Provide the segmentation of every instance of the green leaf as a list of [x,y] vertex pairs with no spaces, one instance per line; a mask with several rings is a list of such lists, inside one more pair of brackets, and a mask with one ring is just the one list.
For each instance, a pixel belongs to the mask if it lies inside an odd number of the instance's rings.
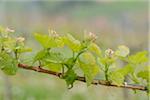
[[84,52],[86,53],[81,54],[79,58],[80,62],[83,62],[85,64],[96,64],[96,61],[94,56],[89,52]]
[[130,64],[128,64],[122,68],[118,70],[121,74],[125,76],[126,75],[130,73],[133,73],[134,71],[134,67]]
[[31,52],[32,50],[32,48],[25,47],[24,40],[24,38],[20,37],[16,39],[16,41],[15,45],[13,49],[15,49],[13,50],[18,52],[16,53],[20,53]]
[[31,52],[32,50],[32,48],[22,48],[17,51],[19,53]]
[[16,43],[15,39],[8,37],[6,38],[2,38],[2,43],[4,48],[8,51],[9,48],[9,51],[12,51],[14,48],[16,44]]
[[133,64],[139,64],[144,63],[148,61],[148,57],[147,56],[148,52],[146,51],[141,51],[143,52],[139,52],[135,54],[128,57],[129,62]]
[[119,86],[123,84],[124,80],[125,79],[123,74],[122,74],[118,71],[113,71],[115,72],[111,72],[109,75],[109,79],[115,84]]
[[64,60],[65,59],[61,52],[54,51],[50,51],[46,56],[44,59],[45,62],[56,63],[62,63]]
[[37,62],[36,61],[44,59],[48,54],[48,52],[45,48],[44,50],[39,51],[34,58],[33,63]]
[[51,63],[49,63],[44,66],[45,67],[52,71],[59,72],[61,70],[62,66],[61,64]]
[[[46,65],[46,66],[50,64],[51,65],[52,64],[62,64],[65,60],[66,59],[64,55],[63,56],[62,52],[57,51],[59,50],[53,49],[48,50],[50,49],[45,49],[40,51],[39,51],[34,58],[34,62],[33,63],[39,60],[41,61],[42,65]],[[54,65],[56,66],[58,65]]]
[[116,51],[115,54],[116,55],[120,57],[126,57],[129,53],[130,52],[128,47],[124,46],[125,45],[120,45]]
[[65,45],[66,45],[70,48],[72,48],[70,49],[74,51],[72,52],[76,52],[80,51],[81,47],[81,45],[80,41],[75,39],[72,35],[68,34],[64,37],[63,38]]
[[150,75],[149,77],[150,73],[148,70],[143,70],[145,71],[141,71],[137,73],[137,76],[141,78],[146,80],[148,82],[150,79]]
[[74,83],[77,77],[76,73],[73,71],[75,70],[69,69],[65,74],[63,77],[65,80],[69,89],[73,87],[73,83]]
[[49,48],[50,46],[49,45],[51,40],[48,35],[34,34],[35,39],[45,48]]
[[100,64],[104,66],[105,65],[112,65],[115,61],[117,59],[113,58],[106,57],[102,58],[99,58],[98,60]]
[[132,66],[128,64],[128,65],[125,66],[125,67],[115,70],[117,71],[110,72],[109,77],[110,80],[115,84],[119,86],[123,84],[126,74],[127,76],[128,74],[133,72],[133,67]]
[[82,54],[79,59],[79,64],[81,69],[84,73],[86,80],[88,87],[99,72],[100,70],[100,69],[98,65],[97,66],[94,56],[90,53],[86,52]]
[[148,82],[147,87],[147,93],[150,98],[150,82]]
[[52,36],[37,34],[38,33],[34,34],[35,39],[45,48],[59,47],[63,47],[64,46],[63,39],[60,37],[52,37]]
[[0,67],[3,72],[8,75],[15,75],[17,71],[18,67],[17,66],[17,61],[7,54],[6,53],[2,53],[1,55],[0,53],[0,63],[1,67]]
[[91,52],[97,55],[97,56],[101,56],[101,51],[98,45],[94,43],[92,43],[88,46],[90,47],[88,48],[90,52]]
[[71,68],[72,68],[74,64],[74,58],[69,58],[66,62],[66,63],[68,66],[66,67]]

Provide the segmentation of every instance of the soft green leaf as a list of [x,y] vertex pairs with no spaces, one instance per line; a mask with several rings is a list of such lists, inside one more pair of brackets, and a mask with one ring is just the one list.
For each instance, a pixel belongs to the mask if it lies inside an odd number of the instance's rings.
[[109,75],[109,79],[115,84],[119,86],[123,84],[124,80],[124,75],[122,74],[118,71],[113,71],[115,72],[111,72]]
[[15,75],[17,71],[18,67],[17,66],[17,61],[7,54],[6,53],[2,53],[1,55],[0,53],[0,66],[2,67],[0,67],[3,72],[8,75]]
[[90,51],[98,56],[101,56],[101,51],[98,45],[94,43],[92,43],[89,45],[89,49],[88,47],[89,51]]
[[47,56],[48,55],[48,51],[44,49],[44,50],[39,51],[34,58],[33,63],[39,60],[41,60]]
[[121,74],[125,76],[126,75],[130,73],[134,72],[134,67],[132,65],[128,64],[127,65],[122,68],[121,68],[118,70]]
[[127,76],[128,74],[133,72],[133,67],[132,66],[128,64],[128,65],[125,66],[125,67],[115,70],[117,71],[110,72],[109,77],[111,81],[115,84],[119,86],[123,84],[126,74]]
[[73,83],[74,83],[77,77],[76,72],[75,74],[74,70],[71,69],[67,71],[63,77],[65,80],[67,84],[68,88],[72,88],[73,87]]
[[34,58],[34,62],[39,60],[43,62],[41,63],[45,65],[53,63],[54,64],[61,64],[65,61],[66,57],[66,56],[62,54],[63,53],[55,49],[54,50],[52,49],[48,50],[50,49],[45,49],[40,51],[39,51]]
[[50,47],[49,43],[50,44],[51,39],[48,35],[34,34],[35,39],[45,48],[49,48]]
[[141,51],[143,52],[139,52],[135,54],[128,57],[129,62],[133,64],[139,64],[144,63],[148,61],[148,55],[147,57],[148,52],[146,51]]
[[124,46],[125,45],[120,45],[116,51],[115,54],[120,57],[126,57],[129,53],[130,52],[128,47]]
[[45,48],[59,47],[63,47],[64,46],[63,39],[60,37],[54,37],[46,35],[42,34],[44,35],[39,34],[35,33],[37,34],[34,34],[35,39]]
[[137,76],[141,78],[147,80],[145,81],[149,81],[150,79],[150,75],[149,77],[150,73],[148,70],[146,70],[138,72]]
[[8,37],[6,38],[2,38],[2,43],[4,48],[8,50],[9,49],[12,51],[14,48],[16,44],[16,43],[15,39]]
[[22,48],[17,51],[19,53],[31,52],[33,50],[30,48]]
[[115,61],[117,59],[113,58],[105,57],[103,58],[99,58],[98,60],[101,65],[112,65]]
[[81,55],[79,58],[80,62],[83,62],[85,64],[96,64],[96,61],[94,56],[89,52],[86,52],[82,54]]
[[45,67],[52,71],[59,72],[61,70],[62,66],[61,64],[52,63],[48,63],[43,67]]
[[45,62],[56,63],[62,63],[64,60],[64,56],[59,52],[50,51],[48,55],[46,55],[46,57],[44,59]]
[[69,58],[66,62],[66,63],[68,66],[66,67],[71,68],[72,68],[74,64],[74,58]]
[[80,57],[79,60],[79,64],[81,69],[84,73],[88,87],[90,85],[93,80],[99,72],[100,71],[99,67],[96,63],[94,56],[90,53],[86,52],[87,53],[83,53]]
[[81,45],[80,41],[75,39],[72,35],[68,34],[63,38],[65,44],[70,48],[71,48],[71,50],[75,51],[73,52],[77,52],[81,49]]
[[148,89],[147,93],[150,98],[150,82],[148,82],[147,87],[147,91]]

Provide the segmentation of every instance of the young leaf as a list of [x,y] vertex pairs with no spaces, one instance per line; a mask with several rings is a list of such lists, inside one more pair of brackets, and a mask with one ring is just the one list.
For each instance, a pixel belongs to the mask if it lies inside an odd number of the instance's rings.
[[51,63],[62,63],[64,60],[62,55],[58,53],[48,53],[50,54],[46,56],[43,60],[44,61],[48,63],[48,62]]
[[90,85],[93,80],[99,72],[100,71],[99,67],[96,63],[94,56],[90,53],[86,52],[87,53],[83,53],[80,57],[79,60],[79,64],[81,69],[84,73],[88,87]]
[[79,58],[80,62],[82,62],[86,64],[96,64],[96,61],[94,56],[89,52],[84,52],[86,53],[81,54]]
[[74,58],[69,58],[66,62],[66,63],[68,66],[66,67],[71,68],[72,68],[74,64]]
[[31,52],[33,50],[30,48],[22,48],[17,51],[19,53]]
[[146,80],[148,82],[150,79],[150,75],[149,77],[150,73],[148,70],[143,70],[145,71],[141,71],[136,75],[139,77]]
[[98,45],[94,43],[92,43],[89,45],[89,49],[88,47],[89,51],[90,51],[96,55],[99,56],[101,56],[101,51]]
[[5,53],[1,53],[0,56],[0,63],[1,67],[0,67],[3,72],[8,75],[15,75],[17,71],[18,67],[17,66],[17,61],[13,58],[7,54]]
[[72,52],[77,52],[81,49],[81,45],[80,41],[75,39],[72,35],[68,34],[63,38],[65,44],[70,48],[72,48],[70,49],[74,51]]
[[15,61],[14,59],[6,63],[2,69],[3,72],[8,75],[15,75],[17,71],[18,67],[17,69],[17,61]]
[[60,37],[52,37],[52,36],[37,34],[38,33],[34,34],[35,39],[45,48],[59,47],[63,47],[64,46],[63,39]]
[[105,65],[110,65],[114,64],[114,63],[116,59],[114,58],[105,57],[103,58],[99,58],[98,60],[100,64],[100,65],[104,66]]
[[2,38],[2,42],[3,46],[5,49],[6,50],[8,51],[8,48],[10,52],[11,51],[14,49],[16,43],[15,39],[8,37],[6,38]]
[[39,60],[41,60],[47,56],[48,52],[45,48],[44,50],[39,51],[34,58],[33,63],[34,63]]
[[129,65],[127,65],[124,67],[112,72],[110,72],[109,77],[110,80],[115,84],[119,86],[123,84],[126,74],[127,75],[132,72],[133,72],[133,67],[132,66],[128,64]]
[[51,40],[49,36],[47,35],[36,34],[38,33],[34,34],[35,39],[45,48],[49,48],[51,46],[49,45]]
[[69,89],[73,87],[73,83],[74,83],[77,77],[76,73],[71,69],[69,69],[65,74],[63,77],[65,80]]
[[148,52],[146,51],[141,51],[143,52],[139,52],[135,54],[128,57],[129,62],[133,64],[139,64],[144,63],[148,61],[148,57],[147,56]]
[[121,68],[118,70],[121,74],[125,76],[126,75],[130,73],[134,72],[134,68],[131,64],[127,64],[127,65],[122,68]]
[[59,72],[61,70],[62,66],[61,64],[51,63],[49,63],[44,66],[45,67],[52,71]]
[[123,45],[120,45],[116,51],[115,54],[116,55],[120,57],[126,57],[129,53],[129,48]]
[[124,80],[124,75],[122,74],[118,71],[113,71],[115,72],[111,72],[109,75],[109,79],[115,84],[119,86],[123,84]]

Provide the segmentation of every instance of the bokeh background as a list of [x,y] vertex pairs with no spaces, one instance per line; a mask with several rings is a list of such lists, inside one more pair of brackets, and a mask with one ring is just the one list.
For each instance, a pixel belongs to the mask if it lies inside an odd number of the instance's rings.
[[[110,48],[115,49],[118,45],[122,44],[126,45],[130,48],[132,53],[142,50],[148,50],[148,1],[138,0],[129,0],[107,1],[97,0],[81,1],[69,0],[53,1],[55,0],[39,1],[12,1],[2,0],[0,3],[0,25],[14,29],[18,32],[17,35],[24,36],[27,40],[26,44],[30,47],[33,47],[33,53],[26,55],[26,59],[30,59],[40,48],[37,44],[33,37],[32,33],[36,32],[43,33],[48,33],[48,28],[53,29],[60,33],[68,33],[73,34],[76,38],[81,39],[83,36],[84,32],[92,32],[97,34],[98,38],[97,42],[102,49]],[[146,93],[138,91],[136,94],[131,90],[116,88],[101,86],[93,86],[87,87],[85,83],[76,82],[74,88],[70,90],[68,90],[64,81],[52,76],[29,71],[25,71],[20,69],[18,74],[14,76],[5,76],[0,70],[0,100],[148,100]]]

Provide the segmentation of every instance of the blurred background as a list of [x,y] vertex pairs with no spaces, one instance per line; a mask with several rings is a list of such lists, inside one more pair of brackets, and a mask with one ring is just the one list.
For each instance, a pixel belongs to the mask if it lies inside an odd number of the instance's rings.
[[[97,42],[102,49],[110,48],[115,49],[118,45],[122,44],[130,47],[132,53],[142,50],[148,50],[148,1],[144,1],[142,0],[138,1],[128,0],[121,1],[121,0],[111,2],[110,0],[105,1],[99,0],[84,1],[66,0],[56,1],[52,0],[42,1],[31,1],[12,1],[2,0],[0,3],[0,25],[14,29],[18,32],[17,35],[23,36],[26,38],[28,46],[34,48],[32,54],[28,54],[25,56],[31,58],[33,54],[39,50],[39,46],[34,39],[32,33],[36,32],[41,33],[48,33],[48,28],[55,30],[59,33],[69,33],[79,39],[83,37],[84,32],[91,32],[97,34],[98,38]],[[69,91],[66,86],[65,81],[59,79],[55,77],[30,71],[25,71],[20,69],[18,74],[14,76],[5,76],[0,70],[0,100],[148,100],[146,93],[138,91],[136,94],[131,90],[116,88],[101,86],[93,86],[87,87],[85,83],[76,82],[74,88]]]

